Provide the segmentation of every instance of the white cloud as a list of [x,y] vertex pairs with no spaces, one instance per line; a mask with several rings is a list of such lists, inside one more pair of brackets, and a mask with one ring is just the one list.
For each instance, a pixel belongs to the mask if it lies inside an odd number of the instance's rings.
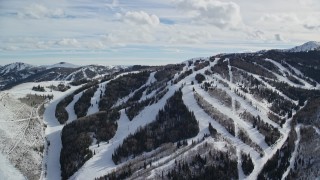
[[279,14],[265,14],[261,17],[259,21],[263,23],[283,23],[287,24],[296,23],[296,24],[300,23],[300,20],[295,14],[291,13],[281,13]]
[[101,39],[104,42],[109,46],[122,46],[130,44],[137,44],[150,43],[155,41],[155,38],[153,33],[144,29],[132,29],[128,28],[130,29],[117,29],[117,31],[114,31],[102,36]]
[[113,10],[115,8],[119,6],[119,1],[117,0],[112,0],[112,2],[105,5],[107,6],[107,7]]
[[212,35],[208,32],[203,30],[197,31],[193,31],[175,30],[171,30],[170,33],[168,41],[171,44],[197,44],[204,43],[209,40],[212,39]]
[[254,30],[252,31],[248,30],[247,33],[249,39],[254,39],[263,40],[267,39],[265,37],[265,33],[263,31],[259,30]]
[[41,4],[32,4],[28,6],[24,8],[25,9],[21,12],[18,12],[18,16],[25,18],[41,19],[42,18],[60,18],[65,17],[65,13],[63,9],[59,8],[50,9],[45,6]]
[[91,49],[102,49],[106,48],[105,44],[104,44],[100,41],[92,41],[94,42],[89,42],[85,44],[86,48]]
[[318,0],[298,0],[299,4],[303,6],[312,7],[319,7],[320,4]]
[[188,10],[192,15],[194,20],[194,22],[199,23],[211,24],[219,28],[234,28],[238,29],[239,27],[243,25],[242,19],[240,11],[240,6],[237,4],[233,2],[225,2],[213,0],[178,0],[177,3],[178,7],[181,8]]
[[[251,49],[258,50],[267,46],[274,49],[273,44],[283,45],[284,43],[296,45],[304,41],[315,40],[319,41],[320,37],[319,33],[320,27],[319,15],[320,0],[289,0],[291,2],[274,0],[264,1],[234,0],[166,0],[162,1],[148,0],[131,1],[111,0],[96,1],[82,0],[68,1],[62,0],[57,3],[49,1],[34,1],[30,5],[30,1],[22,0],[0,1],[0,42],[0,49],[11,52],[14,57],[23,56],[25,52],[35,50],[44,51],[81,50],[81,52],[98,49],[119,50],[117,57],[122,54],[138,53],[133,49],[140,46],[139,53],[153,53],[157,51],[140,50],[146,47],[168,47],[183,50],[178,57],[193,57],[182,48],[187,47],[196,57],[200,49],[205,49],[211,52],[230,52],[236,49]],[[122,50],[126,48],[130,48],[126,53]],[[257,48],[256,43],[264,44]],[[17,13],[22,18],[17,17]]]
[[149,14],[143,11],[127,11],[122,17],[125,23],[126,22],[135,25],[146,25],[155,27],[155,26],[159,25],[160,21],[158,17],[157,16],[153,14]]
[[77,39],[71,38],[65,38],[61,40],[56,42],[56,44],[61,46],[76,47],[80,47],[80,44]]

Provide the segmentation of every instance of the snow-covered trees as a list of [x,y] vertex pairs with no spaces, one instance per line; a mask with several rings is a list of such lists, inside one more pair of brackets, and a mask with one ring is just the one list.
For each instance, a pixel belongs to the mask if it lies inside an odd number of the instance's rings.
[[62,178],[66,179],[79,169],[86,161],[92,157],[93,153],[89,148],[92,143],[94,138],[98,142],[103,141],[107,141],[113,137],[116,132],[117,126],[116,120],[119,119],[120,115],[117,111],[112,111],[104,112],[104,111],[93,115],[85,117],[66,125],[63,129],[61,138],[63,147],[61,151],[60,157],[60,161],[62,174]]
[[193,137],[198,134],[199,130],[198,123],[193,113],[189,111],[185,105],[182,100],[182,91],[177,91],[167,102],[163,110],[160,110],[157,116],[155,121],[151,123],[146,126],[139,129],[134,134],[130,135],[124,140],[122,145],[117,148],[112,156],[113,160],[116,164],[129,157],[138,155],[145,151],[148,152],[156,148],[165,143],[170,142],[176,142],[184,139]]
[[36,86],[32,87],[33,92],[34,91],[45,92],[45,90],[43,86],[37,85],[39,86]]
[[102,110],[107,110],[111,108],[118,100],[119,99],[124,97],[130,94],[130,93],[144,85],[148,79],[151,72],[145,71],[142,72],[138,73],[131,73],[110,81],[106,87],[105,93],[99,103],[99,109]]
[[198,82],[200,84],[205,80],[205,76],[200,73],[197,73],[195,77],[195,78]]
[[210,116],[226,128],[226,129],[230,134],[235,135],[235,126],[233,120],[227,116],[223,114],[217,109],[214,107],[201,96],[196,92],[194,92],[194,95],[197,102],[200,107]]
[[97,85],[96,85],[92,87],[84,91],[84,92],[77,102],[76,102],[74,106],[75,114],[76,114],[78,118],[86,116],[88,110],[91,105],[91,99],[93,96],[96,90],[97,90],[99,86]]
[[245,175],[248,175],[253,171],[254,167],[252,160],[250,156],[250,154],[241,153],[242,164],[241,166]]

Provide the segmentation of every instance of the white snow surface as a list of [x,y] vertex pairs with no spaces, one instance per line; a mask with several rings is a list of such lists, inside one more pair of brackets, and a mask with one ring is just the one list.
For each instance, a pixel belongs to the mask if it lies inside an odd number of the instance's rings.
[[[100,146],[94,144],[89,147],[92,151],[95,151],[95,155],[84,164],[70,179],[80,180],[85,179],[93,179],[107,174],[111,172],[117,167],[112,160],[112,155],[114,151],[123,141],[129,134],[133,134],[140,127],[142,127],[155,120],[159,110],[163,108],[169,98],[183,85],[182,91],[183,95],[182,100],[190,111],[194,112],[195,117],[199,122],[199,130],[198,136],[188,139],[188,143],[201,139],[204,135],[209,133],[208,128],[209,123],[224,137],[230,141],[236,148],[238,159],[241,160],[241,151],[251,155],[254,166],[254,170],[249,176],[245,176],[242,171],[239,171],[240,179],[256,179],[264,165],[281,147],[287,138],[290,130],[290,125],[291,119],[288,119],[282,128],[276,123],[270,120],[267,116],[270,104],[264,102],[260,102],[251,95],[246,93],[246,100],[236,95],[233,90],[240,90],[236,84],[232,83],[233,75],[231,69],[230,62],[228,63],[229,73],[231,81],[224,79],[219,75],[206,76],[206,82],[213,82],[219,88],[225,91],[232,99],[232,107],[225,107],[220,101],[203,90],[197,82],[192,86],[191,81],[195,82],[195,76],[198,72],[204,74],[205,70],[210,70],[210,67],[215,65],[219,59],[217,57],[214,62],[210,62],[210,66],[195,72],[182,80],[176,84],[168,83],[168,91],[163,98],[156,103],[146,107],[130,122],[124,110],[121,110],[121,115],[118,121],[118,128],[114,137],[107,142],[100,143]],[[54,98],[46,107],[44,117],[44,121],[47,126],[45,133],[46,137],[50,144],[47,148],[48,154],[45,155],[44,162],[47,168],[41,179],[61,179],[60,160],[60,152],[62,147],[61,140],[61,131],[64,125],[60,124],[55,117],[55,111],[57,103],[79,87],[73,87],[66,92],[51,92],[46,88],[47,92],[35,92],[30,90],[35,85],[47,86],[61,82],[54,82],[30,83],[26,83],[15,87],[9,92],[17,97],[22,97],[29,93],[44,94],[53,94]],[[245,111],[249,112],[255,116],[259,115],[263,121],[279,129],[281,136],[279,140],[272,146],[267,145],[262,134],[249,123],[240,118],[239,114]],[[208,102],[224,115],[233,119],[236,129],[236,136],[231,135],[223,126],[213,119],[198,105],[193,93],[193,89]],[[270,59],[265,59],[278,67],[283,72],[285,71],[305,84],[305,86],[294,84],[285,77],[274,73],[280,81],[283,81],[294,87],[313,88],[309,83],[291,73],[283,66],[275,61]],[[105,89],[109,81],[101,83],[91,99],[92,106],[88,109],[87,115],[93,114],[99,111],[98,105],[100,100],[100,95],[104,93]],[[254,149],[240,140],[237,136],[239,128],[245,130],[251,140],[262,148],[265,154],[263,157]],[[69,117],[67,123],[77,119],[74,110],[74,105],[82,95],[83,91],[75,95],[73,101],[66,107]],[[294,103],[297,103],[264,81],[257,75],[248,73],[262,82],[267,87],[279,93],[279,95]],[[312,42],[299,49],[311,49],[315,44],[320,48],[320,43],[316,42]],[[157,80],[154,77],[155,72],[150,74],[148,81],[143,86],[149,85]],[[241,106],[240,110],[235,110],[235,101],[240,102]],[[126,101],[132,94],[118,101],[117,105]],[[144,92],[141,100],[151,97],[154,93],[153,92],[147,96]],[[228,83],[229,87],[224,87],[218,80]],[[294,69],[296,74],[303,76],[300,71]],[[156,163],[159,163],[171,157],[170,156],[160,160]],[[294,158],[290,160],[290,168],[293,164]],[[186,66],[183,71],[193,67]],[[170,161],[166,166],[170,165],[174,161]],[[241,170],[239,163],[237,167]],[[293,158],[297,155],[293,153]],[[188,64],[189,60],[184,62]],[[284,173],[283,177],[288,175]],[[297,126],[296,130],[300,130]],[[196,58],[190,61],[197,60]],[[225,61],[230,61],[226,58]],[[179,77],[176,74],[175,78]],[[253,102],[250,105],[249,101]],[[299,140],[295,142],[298,144]],[[165,167],[158,167],[160,169]]]
[[44,115],[44,120],[47,126],[45,133],[46,135],[47,141],[51,143],[48,147],[48,153],[44,160],[47,166],[47,172],[46,170],[47,175],[43,178],[46,179],[52,180],[61,179],[60,160],[60,152],[62,147],[61,136],[61,131],[63,127],[58,121],[55,116],[55,110],[58,103],[65,97],[70,94],[79,87],[73,87],[64,93],[56,93],[54,98],[51,103],[46,106],[46,109]]
[[[24,97],[28,94],[47,95],[54,95],[55,98],[64,93],[60,92],[52,91],[46,86],[57,85],[61,82],[49,81],[51,82],[27,83],[21,84],[16,86],[9,90],[0,92],[0,104],[1,108],[0,119],[0,133],[3,132],[7,135],[5,136],[1,135],[0,143],[4,138],[6,144],[5,149],[0,150],[9,156],[11,161],[12,158],[14,161],[18,158],[17,156],[23,155],[23,152],[27,151],[33,158],[33,163],[40,164],[43,162],[42,158],[37,153],[30,150],[33,146],[44,142],[43,141],[44,133],[40,132],[38,131],[42,131],[43,124],[43,120],[39,117],[38,113],[38,109],[32,108],[25,104],[21,103],[18,99]],[[33,91],[32,87],[39,85],[45,87],[46,92],[41,92]],[[39,128],[34,134],[41,133],[42,138],[34,137],[33,133],[29,131],[35,127]],[[28,166],[34,166],[34,164],[23,164],[20,160],[20,166],[22,166],[22,169],[29,170]],[[30,121],[33,121],[33,124],[40,123],[38,126],[32,125],[32,127],[29,127]],[[10,144],[10,138],[14,143],[15,144]],[[39,172],[39,174],[44,174],[43,172]],[[26,113],[31,113],[27,116]],[[47,156],[44,154],[45,158]],[[13,158],[10,156],[14,156]]]
[[62,146],[61,141],[61,131],[63,127],[57,120],[55,116],[55,111],[57,103],[66,96],[68,95],[78,88],[80,86],[73,86],[65,92],[56,91],[52,91],[48,88],[45,88],[46,92],[40,92],[32,91],[32,87],[38,85],[46,87],[52,85],[58,85],[61,81],[47,81],[49,82],[26,83],[16,86],[9,90],[4,92],[10,94],[17,98],[25,97],[27,94],[50,95],[54,96],[50,103],[45,105],[46,109],[44,115],[44,122],[47,126],[45,133],[46,138],[51,144],[47,147],[45,144],[45,152],[48,151],[44,155],[43,163],[43,167],[48,167],[42,171],[41,179],[53,179],[51,180],[61,179],[60,164],[60,151]]
[[3,154],[0,153],[0,179],[3,180],[23,180],[27,179],[21,174],[21,172],[16,169]]

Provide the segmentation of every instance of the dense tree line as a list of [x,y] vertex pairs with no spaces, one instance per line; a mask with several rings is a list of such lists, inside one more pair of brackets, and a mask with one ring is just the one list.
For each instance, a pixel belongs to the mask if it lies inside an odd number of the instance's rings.
[[286,118],[281,118],[277,115],[273,114],[275,113],[270,112],[269,111],[267,115],[269,119],[278,124],[282,127],[283,123],[284,124],[286,120]]
[[299,142],[294,164],[292,168],[290,168],[290,171],[286,179],[290,180],[303,179],[317,179],[320,175],[320,170],[319,172],[320,166],[320,155],[319,157],[320,151],[320,140],[319,135],[315,129],[314,126],[310,126],[306,125],[308,126],[300,126],[300,132],[301,138]]
[[192,71],[194,70],[190,69],[188,70],[187,70],[183,72],[175,79],[173,83],[176,84],[186,77],[192,74],[194,72]]
[[[292,74],[304,80],[315,87],[316,87],[316,83],[317,85],[316,81],[306,76],[300,75],[302,74],[297,74],[295,70],[293,70],[293,67],[289,65],[289,64],[284,61],[281,61],[281,65],[287,68],[291,73]],[[301,84],[299,85],[306,85],[299,80],[295,78],[293,80],[295,79],[299,81]],[[288,77],[288,72],[287,75]],[[292,81],[291,79],[290,81]]]
[[203,74],[199,73],[197,73],[195,77],[195,78],[200,85],[205,79],[205,76]]
[[299,70],[305,75],[315,80],[319,83],[320,83],[320,65],[319,63],[320,51],[297,52],[286,52],[288,53],[282,52],[273,51],[269,51],[262,55],[265,57],[269,57],[269,58],[279,62],[284,61]]
[[253,142],[251,138],[249,136],[247,132],[248,131],[243,130],[245,129],[239,128],[238,131],[238,137],[240,140],[254,149],[259,153],[261,157],[264,155],[264,151],[263,150],[257,143]]
[[98,84],[99,82],[96,80],[92,80],[94,81],[90,81],[76,90],[71,94],[67,96],[58,103],[56,107],[55,114],[55,115],[57,119],[60,123],[60,124],[64,124],[68,119],[68,113],[65,108],[73,101],[75,95],[93,86]]
[[39,86],[33,86],[32,89],[34,91],[45,92],[45,90],[43,86],[37,85]]
[[217,130],[214,128],[213,127],[209,121],[208,129],[210,133],[210,134],[212,137],[216,137],[217,133]]
[[156,80],[160,82],[163,81],[167,82],[173,79],[175,74],[183,70],[181,69],[186,65],[184,64],[178,64],[176,65],[167,65],[165,66],[161,69],[156,72],[155,75]]
[[273,112],[281,116],[289,115],[288,116],[290,119],[292,115],[292,109],[296,109],[296,111],[298,107],[290,101],[279,95],[280,94],[268,88],[261,86],[256,86],[258,87],[250,88],[249,89],[250,93],[259,98],[260,99],[264,99],[268,101],[268,103],[272,103],[272,105],[270,108]]
[[129,166],[124,167],[122,171],[120,172],[116,172],[118,173],[114,172],[114,171],[106,175],[95,179],[96,180],[122,180],[127,178],[131,176],[133,172],[132,173],[131,164],[129,164]]
[[128,99],[128,100],[129,106],[131,102],[135,102],[140,100],[144,92],[147,88],[149,86],[143,86],[143,87],[137,90],[133,95],[133,96]]
[[252,94],[260,100],[265,99],[268,103],[272,103],[273,102],[277,99],[279,99],[283,100],[285,99],[276,92],[275,91],[265,87],[266,86],[255,86],[257,87],[253,87],[249,88],[250,95],[251,94]]
[[232,97],[227,93],[226,92],[226,91],[216,87],[210,87],[212,88],[208,88],[208,90],[207,90],[210,96],[211,96],[217,99],[218,100],[224,105],[231,108],[232,106]]
[[153,150],[158,147],[164,143],[181,141],[181,140],[193,137],[197,135],[199,131],[198,123],[193,113],[189,111],[185,104],[183,103],[182,98],[182,91],[177,91],[172,97],[168,99],[166,104],[163,110],[160,110],[154,122],[151,123],[144,127],[139,128],[135,133],[128,136],[123,142],[115,151],[112,156],[113,161],[117,164],[121,162],[125,159],[131,156],[135,156],[139,155],[144,152],[148,152]]
[[320,96],[320,91],[318,90],[312,90],[295,87],[293,87],[288,84],[284,82],[280,82],[268,80],[265,80],[273,86],[275,87],[284,94],[290,98],[294,100],[299,101],[299,105],[302,106],[304,105],[304,102],[310,98]]
[[312,125],[318,127],[316,128],[320,128],[319,114],[320,104],[320,96],[310,99],[307,103],[305,107],[304,107],[299,111],[297,113],[293,118],[293,120],[294,120],[305,125]]
[[110,81],[107,85],[104,94],[100,100],[99,105],[99,109],[102,110],[106,110],[111,108],[118,100],[119,99],[124,97],[130,94],[130,93],[144,85],[148,79],[151,72],[145,71],[142,72],[138,73],[132,73],[125,75],[122,76],[116,79]]
[[242,59],[232,59],[231,61],[230,59],[230,64],[233,66],[251,73],[259,75],[265,77],[267,77],[272,79],[276,79],[276,76],[270,72],[260,66],[247,61]]
[[91,81],[85,78],[82,79],[78,80],[77,80],[70,82],[70,85],[75,86],[80,86],[78,85],[89,83],[87,82]]
[[85,84],[83,85],[79,88],[73,92],[73,95],[75,95],[85,90],[98,84],[99,84],[99,81],[97,80],[91,80],[89,81]]
[[68,119],[69,118],[68,113],[65,108],[70,104],[73,100],[74,95],[72,94],[67,96],[63,99],[57,104],[55,112],[55,116],[60,123],[60,124],[64,124]]
[[272,103],[272,107],[271,105],[270,110],[279,115],[285,117],[287,115],[288,118],[291,118],[292,116],[292,109],[296,109],[297,108],[296,105],[295,105],[291,102],[287,100],[283,99],[277,99]]
[[203,61],[197,60],[194,64],[195,68],[194,66],[194,71],[197,71],[202,69],[210,65],[210,62],[209,61],[201,60]]
[[289,78],[287,79],[294,83],[300,85],[304,86],[306,84],[303,83],[299,80],[293,76],[292,75],[288,75],[285,77]]
[[60,83],[60,84],[56,86],[52,85],[51,85],[46,88],[50,88],[52,90],[57,91],[64,92],[71,88],[69,85],[66,85],[62,83]]
[[212,153],[211,150],[208,155],[202,156],[198,154],[192,157],[190,162],[184,161],[175,161],[174,167],[166,174],[166,178],[173,180],[185,179],[200,180],[209,180],[214,179],[219,180],[238,179],[237,162],[236,160],[231,159],[227,152]]
[[61,137],[62,143],[62,149],[60,155],[60,161],[62,174],[62,178],[66,179],[76,172],[85,162],[93,156],[93,152],[89,148],[93,141],[91,140],[96,139],[98,145],[100,141],[107,141],[113,137],[117,129],[117,125],[116,121],[120,116],[119,112],[115,111],[111,111],[107,112],[103,111],[93,115],[78,119],[78,120],[64,126]]
[[258,64],[262,67],[267,69],[278,74],[279,75],[283,76],[284,75],[281,71],[278,66],[277,66],[273,63],[269,61],[265,61],[267,60],[260,58],[262,57],[251,56],[253,57],[246,57],[246,60],[251,61],[254,63]]
[[[283,75],[273,63],[264,60],[267,58],[276,61],[284,66],[290,70],[291,68],[286,64],[288,64],[302,72],[307,77],[298,76],[307,81],[315,86],[313,79],[319,83],[320,83],[320,66],[319,61],[320,51],[296,52],[282,52],[274,50],[264,52],[260,53],[253,53],[231,54],[224,55],[220,58],[230,58],[232,61],[229,62],[237,62],[232,59],[239,59],[247,61],[248,63],[251,62],[259,64],[265,68],[266,68],[281,75]],[[215,57],[209,58],[213,60]],[[247,68],[253,70],[253,68]],[[310,80],[308,77],[312,78]],[[244,63],[243,66],[246,66]],[[243,69],[246,70],[248,69]],[[247,71],[250,72],[252,71]]]
[[154,91],[157,90],[158,92],[161,88],[162,90],[165,89],[167,86],[167,82],[163,82],[163,81],[161,82],[155,82],[151,84],[151,85],[147,87],[146,94],[147,95],[148,95]]
[[288,137],[286,141],[280,149],[279,151],[278,149],[274,156],[270,159],[268,161],[264,166],[262,170],[258,176],[258,179],[264,180],[271,179],[281,179],[283,174],[287,169],[290,164],[290,162],[289,162],[295,147],[295,143],[294,143],[297,137],[295,130],[293,130],[292,131],[293,127],[290,132]]
[[280,138],[281,134],[278,129],[267,123],[262,120],[261,120],[260,116],[254,116],[249,112],[246,111],[238,115],[241,117],[241,118],[251,123],[253,128],[257,128],[258,131],[265,136],[265,142],[270,146],[273,144]]
[[234,136],[235,134],[235,126],[233,120],[227,116],[223,114],[217,109],[214,107],[202,97],[196,92],[194,92],[194,95],[197,102],[200,107],[213,119],[223,126],[228,132]]
[[130,120],[131,120],[136,116],[147,106],[149,106],[153,104],[158,102],[168,91],[168,89],[167,88],[163,89],[162,88],[158,90],[157,91],[155,96],[154,94],[154,96],[141,101],[142,102],[137,101],[133,102],[134,101],[129,101],[129,104],[126,104],[125,107],[126,107],[125,111],[129,119]]
[[92,106],[91,101],[91,99],[96,91],[98,89],[99,85],[94,85],[94,86],[84,91],[82,95],[76,103],[75,102],[74,109],[75,113],[77,116],[77,118],[83,117],[87,115],[87,112],[90,106]]
[[254,165],[250,156],[250,154],[242,153],[241,154],[242,163],[241,166],[243,170],[244,174],[248,176],[253,170],[254,169]]
[[217,64],[212,67],[211,66],[211,71],[214,73],[219,73],[217,74],[221,75],[221,77],[225,79],[230,80],[229,70],[228,66],[228,62],[221,59],[219,60],[218,60]]
[[248,91],[247,89],[251,87],[252,88],[262,85],[262,82],[260,81],[251,74],[250,76],[246,71],[238,69],[239,68],[231,67],[231,69],[233,76],[233,80],[232,78],[233,83],[238,83],[243,91],[247,93],[248,93]]

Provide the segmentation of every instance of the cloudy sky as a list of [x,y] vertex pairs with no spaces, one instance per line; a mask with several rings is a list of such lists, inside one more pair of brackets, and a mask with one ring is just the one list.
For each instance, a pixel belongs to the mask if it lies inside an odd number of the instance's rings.
[[233,0],[229,1],[221,0],[54,0],[0,0],[0,65],[18,61],[34,64],[50,64],[63,61],[80,64],[163,64],[180,62],[193,57],[205,57],[219,53],[252,51],[275,48],[289,48],[311,40],[320,41],[320,0]]

